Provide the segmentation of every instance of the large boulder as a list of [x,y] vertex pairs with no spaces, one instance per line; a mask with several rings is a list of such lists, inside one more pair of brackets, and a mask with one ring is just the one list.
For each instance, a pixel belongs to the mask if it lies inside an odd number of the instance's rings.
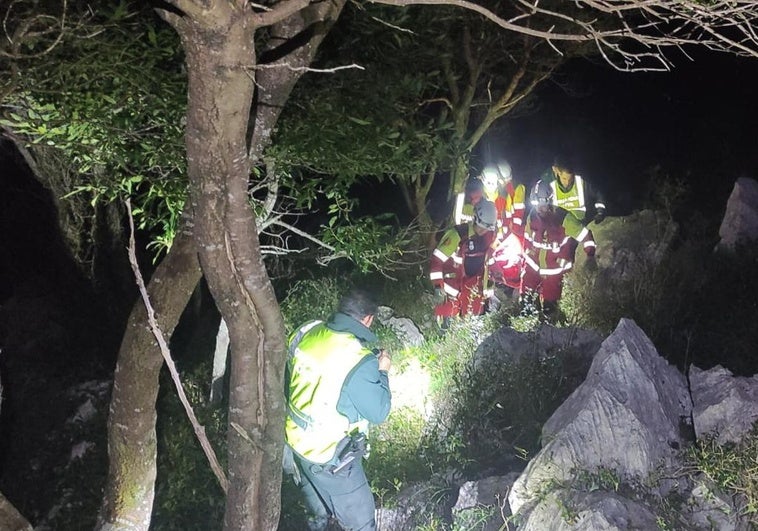
[[[690,418],[692,407],[686,380],[682,374],[658,355],[653,345],[641,329],[632,320],[622,319],[613,334],[605,340],[592,363],[587,378],[558,409],[542,428],[543,447],[516,482],[509,496],[510,508],[515,514],[525,505],[541,497],[549,486],[573,480],[578,471],[614,470],[621,481],[642,482],[654,473],[672,471],[678,467],[677,454],[687,438],[686,421]],[[666,494],[663,485],[660,494]]]
[[734,250],[737,244],[758,241],[758,181],[745,177],[737,179],[728,200],[725,213],[719,231],[720,241],[716,249],[723,250]]
[[749,377],[734,377],[730,371],[720,366],[704,371],[692,365],[689,372],[690,387],[693,403],[693,425],[698,438],[710,435],[715,437],[719,444],[738,443],[752,428],[758,420],[758,376]]

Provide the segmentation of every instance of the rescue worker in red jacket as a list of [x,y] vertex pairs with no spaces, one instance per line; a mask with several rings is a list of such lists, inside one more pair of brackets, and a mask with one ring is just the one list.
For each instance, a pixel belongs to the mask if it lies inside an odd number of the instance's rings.
[[519,237],[523,236],[523,224],[525,216],[525,186],[513,182],[511,165],[504,160],[494,164],[487,165],[482,172],[481,179],[483,184],[485,197],[495,203],[498,214],[498,224],[499,230],[498,239],[503,240],[511,231]]
[[541,310],[544,316],[553,319],[556,315],[562,291],[563,276],[573,265],[574,240],[581,245],[589,260],[594,261],[595,249],[595,242],[591,231],[582,225],[580,221],[566,210],[553,204],[553,192],[549,182],[540,179],[534,186],[530,195],[530,202],[533,208],[526,221],[524,237],[524,265],[521,282],[520,295],[522,314],[526,315]]
[[485,165],[481,178],[484,186],[485,197],[495,203],[498,216],[498,229],[492,257],[489,266],[491,278],[496,282],[503,285],[507,288],[514,289],[519,288],[522,264],[523,228],[525,213],[525,188],[523,184],[514,184],[512,177],[512,170],[510,164],[506,161],[501,161],[496,164]]
[[481,200],[475,205],[473,220],[465,223],[459,224],[446,231],[431,258],[430,271],[430,279],[435,289],[436,306],[434,312],[438,320],[444,324],[451,317],[483,314],[486,308],[486,303],[492,293],[486,265],[490,257],[497,227],[497,215],[495,206],[491,201]]

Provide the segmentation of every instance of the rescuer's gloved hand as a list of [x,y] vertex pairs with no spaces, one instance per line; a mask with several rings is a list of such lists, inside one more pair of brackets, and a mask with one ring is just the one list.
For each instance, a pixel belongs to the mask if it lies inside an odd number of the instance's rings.
[[596,224],[599,224],[605,219],[606,215],[605,209],[598,209],[593,220]]
[[592,256],[587,256],[584,266],[584,269],[591,272],[597,271],[598,266],[595,258],[594,255]]

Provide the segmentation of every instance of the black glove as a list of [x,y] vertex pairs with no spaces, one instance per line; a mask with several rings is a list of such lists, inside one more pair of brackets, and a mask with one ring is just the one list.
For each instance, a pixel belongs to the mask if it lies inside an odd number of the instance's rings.
[[604,209],[598,209],[595,216],[593,220],[596,224],[600,224],[605,218],[606,217],[606,213]]
[[587,256],[586,260],[584,264],[584,269],[591,272],[597,271],[598,266],[594,255],[592,256]]

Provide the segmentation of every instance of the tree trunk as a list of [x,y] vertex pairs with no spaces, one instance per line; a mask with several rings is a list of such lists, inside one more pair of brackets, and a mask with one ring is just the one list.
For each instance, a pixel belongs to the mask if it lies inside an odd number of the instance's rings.
[[188,70],[189,90],[186,138],[191,200],[195,214],[197,243],[203,271],[214,299],[229,330],[231,353],[228,444],[229,480],[224,521],[225,529],[275,529],[279,519],[282,447],[285,409],[282,389],[285,354],[284,324],[261,255],[254,215],[248,200],[247,190],[250,171],[246,138],[254,87],[252,76],[255,59],[253,40],[255,28],[250,17],[228,5],[217,9],[215,20],[193,21],[186,19],[177,27],[184,45]]
[[[135,305],[131,313],[119,353],[112,391],[108,428],[109,469],[103,502],[98,519],[97,529],[145,530],[149,528],[154,496],[154,487],[156,472],[156,403],[159,374],[163,361],[158,344],[147,322],[146,308],[140,299]],[[190,220],[185,216],[177,236],[170,250],[156,270],[146,288],[155,310],[159,325],[168,339],[171,335],[201,276]]]

